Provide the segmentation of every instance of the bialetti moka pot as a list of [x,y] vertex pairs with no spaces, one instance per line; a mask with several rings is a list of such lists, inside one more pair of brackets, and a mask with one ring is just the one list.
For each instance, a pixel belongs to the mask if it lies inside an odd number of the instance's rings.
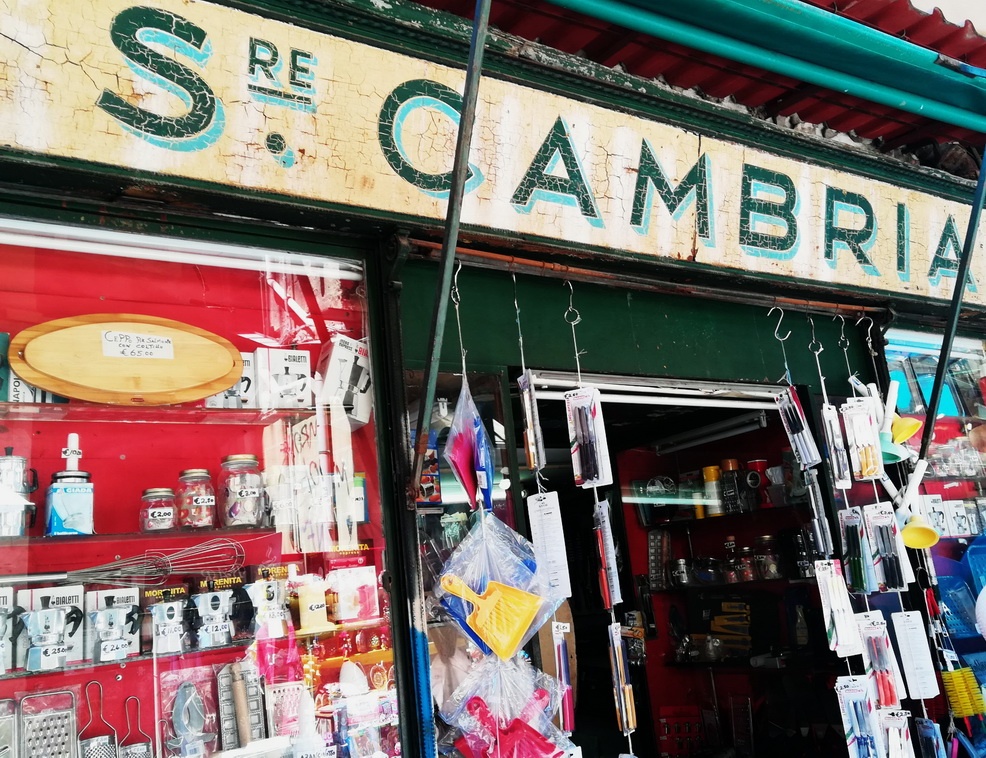
[[38,477],[36,471],[28,467],[28,461],[26,457],[13,455],[13,447],[7,446],[4,455],[0,457],[0,537],[24,537],[26,526],[33,526],[37,509],[27,496],[38,488]]
[[198,640],[198,648],[202,649],[225,646],[230,644],[232,637],[232,631],[230,621],[233,593],[230,589],[200,593],[192,598],[199,615],[201,623],[197,630]]
[[25,623],[30,643],[27,653],[26,667],[27,671],[41,671],[65,667],[67,654],[66,631],[70,629],[69,634],[74,634],[82,621],[82,613],[77,607],[48,607],[49,598],[45,597],[42,601],[42,609],[23,613],[21,617]]
[[139,621],[138,607],[131,605],[113,605],[112,598],[107,598],[107,607],[89,614],[90,621],[97,637],[94,649],[94,662],[102,662],[126,659],[130,644],[126,636],[128,628],[131,635],[136,632]]

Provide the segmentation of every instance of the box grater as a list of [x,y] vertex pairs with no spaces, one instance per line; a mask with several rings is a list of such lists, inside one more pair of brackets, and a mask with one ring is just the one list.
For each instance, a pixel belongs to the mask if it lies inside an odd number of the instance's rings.
[[76,710],[76,698],[74,693],[68,690],[28,695],[21,699],[19,710],[19,725],[21,752],[19,758],[79,758],[78,752]]

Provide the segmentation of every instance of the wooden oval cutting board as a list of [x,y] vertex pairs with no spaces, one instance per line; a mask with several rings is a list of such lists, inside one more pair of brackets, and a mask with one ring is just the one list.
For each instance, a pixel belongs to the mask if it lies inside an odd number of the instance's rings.
[[224,338],[193,326],[172,320],[137,314],[90,314],[46,322],[22,331],[11,341],[9,358],[13,371],[30,384],[69,398],[119,405],[158,405],[182,403],[204,398],[230,388],[241,379],[242,360],[237,349]]

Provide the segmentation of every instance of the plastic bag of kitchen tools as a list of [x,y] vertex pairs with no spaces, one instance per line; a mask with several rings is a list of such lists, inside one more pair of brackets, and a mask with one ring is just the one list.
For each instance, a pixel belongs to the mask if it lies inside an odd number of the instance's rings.
[[444,456],[457,480],[465,492],[470,506],[475,508],[478,485],[476,464],[477,456],[477,426],[482,426],[481,418],[470,391],[467,378],[463,376],[461,390],[457,401],[445,447]]
[[434,596],[451,616],[462,631],[486,653],[494,653],[502,659],[510,659],[552,615],[564,598],[551,588],[544,571],[537,564],[531,543],[490,513],[481,511],[469,533],[456,548],[446,563],[434,589]]
[[179,670],[161,672],[159,680],[159,690],[163,713],[162,724],[163,755],[171,757],[194,755],[209,755],[220,748],[217,742],[218,728],[216,686],[216,678],[211,666],[200,666]]
[[526,657],[520,656],[504,661],[490,655],[474,667],[466,679],[441,707],[440,714],[446,722],[457,727],[463,733],[454,745],[466,758],[492,756],[500,758],[559,758],[575,747],[552,721],[561,704],[561,688],[557,680],[534,668]]

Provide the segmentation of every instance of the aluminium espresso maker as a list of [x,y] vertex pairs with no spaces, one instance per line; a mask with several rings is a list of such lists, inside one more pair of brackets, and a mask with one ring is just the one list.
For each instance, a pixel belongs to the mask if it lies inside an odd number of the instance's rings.
[[4,455],[0,457],[0,537],[23,537],[27,528],[34,525],[37,507],[27,497],[38,488],[38,475],[34,469],[29,468],[27,457],[13,455],[13,447],[7,446]]

